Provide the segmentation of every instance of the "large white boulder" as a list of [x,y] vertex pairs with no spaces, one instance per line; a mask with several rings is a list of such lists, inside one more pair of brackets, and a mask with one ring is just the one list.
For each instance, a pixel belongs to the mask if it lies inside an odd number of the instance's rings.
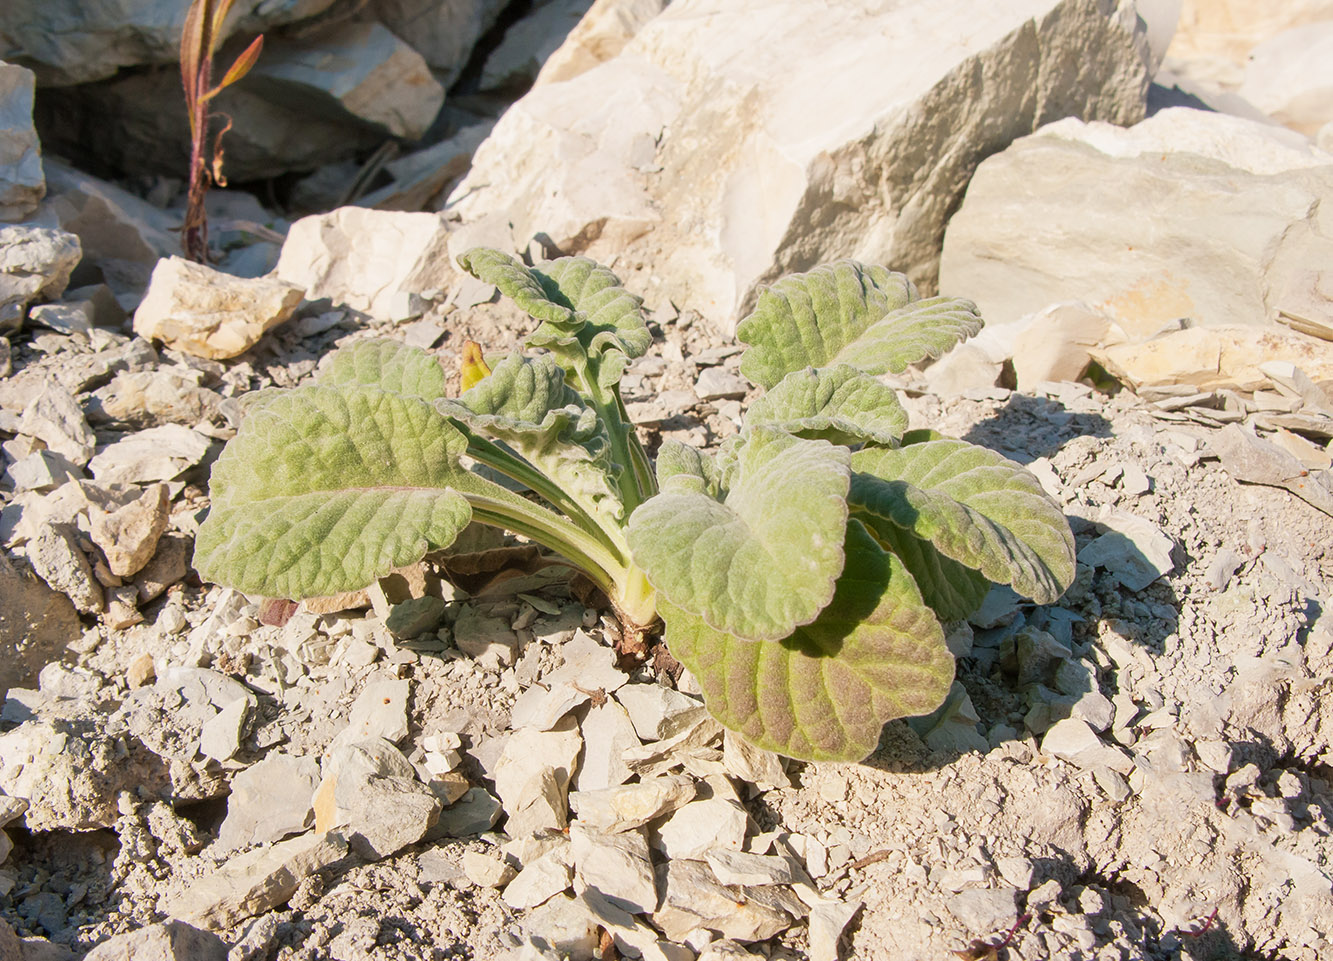
[[271,102],[299,104],[335,122],[353,118],[375,126],[392,135],[413,140],[420,138],[436,117],[444,100],[444,89],[434,78],[423,56],[381,24],[368,22],[339,23],[296,41],[269,42],[245,82],[250,89],[266,94]]
[[796,0],[677,0],[639,32],[618,56],[566,82],[541,84],[511,108],[476,154],[472,172],[451,195],[451,208],[466,221],[509,220],[519,241],[544,232],[563,250],[645,267],[651,299],[673,298],[729,330],[764,282],[830,258],[848,256],[890,264],[927,288],[934,287],[943,227],[979,161],[1050,120],[1071,114],[1129,124],[1143,117],[1150,54],[1144,29],[1131,0],[1018,0],[989,4],[950,0],[828,6]]
[[370,0],[363,9],[365,15],[373,16],[409,44],[423,56],[446,87],[452,85],[468,62],[473,47],[482,34],[494,24],[499,14],[507,4],[507,0]]
[[1333,121],[1333,18],[1287,30],[1259,44],[1251,51],[1239,95],[1283,124],[1315,139],[1323,127]]
[[32,122],[34,75],[27,69],[0,61],[0,222],[21,220],[33,211],[44,195],[45,185],[39,140]]
[[1243,64],[1249,52],[1257,44],[1289,28],[1333,18],[1333,0],[1183,0],[1178,27],[1169,52],[1172,57],[1218,57]]
[[940,275],[941,292],[974,298],[989,323],[1010,323],[1056,302],[1080,300],[1109,313],[1133,342],[1185,317],[1198,326],[1268,323],[1281,312],[1320,310],[1320,291],[1332,287],[1333,242],[1327,214],[1319,214],[1320,200],[1333,195],[1333,159],[1290,130],[1226,115],[1173,107],[1129,129],[1067,119],[1048,126],[981,164],[946,232]]

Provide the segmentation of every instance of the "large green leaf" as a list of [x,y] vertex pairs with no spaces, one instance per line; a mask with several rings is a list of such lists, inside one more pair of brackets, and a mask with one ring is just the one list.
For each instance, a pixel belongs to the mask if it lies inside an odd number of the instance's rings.
[[316,378],[316,383],[327,386],[364,386],[432,401],[446,396],[446,377],[438,359],[418,348],[390,340],[377,339],[360,342],[341,349],[334,353],[328,365]]
[[856,516],[888,540],[893,536],[883,525],[895,525],[932,544],[943,555],[980,572],[993,582],[1006,584],[1041,604],[1055,601],[1072,582],[1075,571],[1074,540],[1062,510],[1045,494],[1037,480],[1023,467],[990,450],[957,440],[926,441],[893,450],[876,448],[859,451],[851,457],[855,473],[849,498]]
[[779,640],[750,641],[712,629],[700,618],[666,604],[659,605],[666,627],[666,641],[671,653],[692,671],[702,687],[706,706],[721,723],[758,747],[803,760],[859,761],[875,749],[884,723],[892,718],[930,713],[948,693],[954,666],[937,619],[925,605],[910,574],[897,558],[881,550],[858,522],[852,521],[846,529],[846,564],[833,599],[814,622]]
[[510,255],[494,249],[478,247],[467,251],[458,258],[459,264],[478,279],[495,286],[529,315],[546,323],[569,326],[577,330],[578,322],[571,303],[554,301],[535,272]]
[[462,490],[506,500],[515,497],[463,469],[458,460],[466,447],[466,438],[425,400],[361,386],[305,386],[273,398],[251,413],[212,469],[212,508],[196,540],[195,566],[204,578],[263,596],[293,598],[328,595],[358,589],[393,569],[418,561],[428,550],[447,547],[472,516]]
[[458,258],[461,265],[480,279],[493,284],[542,324],[527,339],[528,346],[558,348],[580,343],[601,386],[617,384],[628,360],[642,355],[651,343],[640,298],[626,290],[612,271],[585,257],[563,257],[530,269],[506,253],[478,247]]
[[858,445],[866,442],[894,447],[908,426],[908,416],[893,389],[849,365],[840,364],[830,368],[808,368],[792,372],[750,407],[745,422],[750,427],[768,424],[802,437],[827,440],[836,444]]
[[890,523],[878,523],[870,529],[880,545],[898,557],[912,574],[925,602],[943,623],[965,619],[978,610],[992,586],[983,574],[943,555],[929,542],[918,538],[908,531]]
[[439,400],[436,408],[466,424],[479,435],[503,443],[545,473],[586,506],[618,519],[624,511],[612,479],[619,468],[612,461],[606,431],[593,410],[584,405],[579,395],[565,384],[565,372],[550,354],[529,358],[513,353],[500,362],[490,374],[456,400]]
[[832,597],[836,579],[843,567],[843,543],[846,524],[849,450],[821,441],[806,440],[760,426],[738,450],[732,485],[720,501],[703,491],[675,483],[641,505],[630,518],[628,537],[634,559],[660,594],[673,605],[698,615],[711,627],[749,639],[780,638],[815,618]]
[[841,261],[782,278],[759,295],[754,311],[737,326],[737,339],[751,345],[742,358],[741,372],[752,381],[770,390],[792,371],[843,363],[872,374],[899,371],[927,357],[937,357],[963,338],[973,335],[983,326],[972,302],[944,297],[921,301],[914,285],[904,275],[851,261]]

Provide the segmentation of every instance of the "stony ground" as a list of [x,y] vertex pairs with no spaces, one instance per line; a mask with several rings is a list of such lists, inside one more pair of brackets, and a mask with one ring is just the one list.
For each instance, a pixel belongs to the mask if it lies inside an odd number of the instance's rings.
[[[991,388],[945,399],[903,383],[913,423],[987,445],[1031,466],[1074,523],[1081,557],[1077,582],[1057,606],[1035,609],[997,591],[972,621],[951,631],[960,682],[937,716],[890,723],[877,752],[861,765],[781,763],[723,735],[667,661],[615,658],[616,625],[558,578],[528,563],[422,581],[440,602],[405,602],[411,584],[385,585],[355,609],[330,614],[272,611],[185,574],[118,627],[85,615],[86,634],[61,658],[38,651],[4,705],[0,773],[8,794],[38,785],[25,818],[8,824],[14,848],[0,873],[0,915],[25,939],[23,958],[60,958],[174,916],[218,930],[235,960],[547,957],[552,946],[575,957],[892,959],[937,958],[1318,958],[1333,952],[1333,700],[1333,631],[1319,619],[1333,585],[1333,520],[1286,489],[1238,484],[1213,452],[1229,413],[1062,383],[1032,395]],[[227,368],[177,357],[140,358],[139,371],[198,370],[202,418],[150,409],[103,424],[99,442],[180,420],[228,437],[230,399],[251,388],[299,383],[336,344],[383,333],[434,347],[451,367],[465,336],[501,349],[520,331],[517,317],[495,304],[389,330],[349,316],[300,319]],[[629,405],[651,442],[666,434],[707,446],[734,432],[742,403],[731,380],[739,356],[687,314],[657,317],[660,361],[639,361],[626,381]],[[113,376],[95,362],[134,345],[41,334],[16,337],[6,390],[83,378],[79,392]],[[206,503],[206,461],[170,482],[170,534],[186,541]]]

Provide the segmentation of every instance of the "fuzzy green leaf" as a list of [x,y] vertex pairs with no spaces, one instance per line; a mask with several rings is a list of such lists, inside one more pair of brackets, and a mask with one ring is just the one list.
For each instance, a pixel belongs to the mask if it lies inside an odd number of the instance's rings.
[[[550,295],[571,304],[584,324],[579,335],[590,358],[598,361],[598,380],[604,387],[618,382],[628,360],[642,356],[653,341],[642,312],[642,300],[625,289],[612,271],[585,257],[565,257],[542,265],[533,271]],[[533,346],[543,346],[537,338],[543,333],[540,328],[528,342]]]
[[459,264],[478,279],[495,286],[530,316],[547,323],[577,325],[574,308],[567,302],[555,302],[550,296],[536,273],[515,258],[498,250],[480,247],[471,249],[458,258]]
[[752,405],[746,416],[746,426],[751,427],[768,424],[802,437],[847,445],[869,443],[894,447],[908,426],[908,416],[894,390],[849,365],[840,364],[830,368],[816,369],[808,368],[790,373],[771,390]]
[[882,525],[892,524],[932,544],[940,553],[1040,603],[1054,602],[1072,582],[1075,571],[1074,539],[1064,515],[1027,470],[994,452],[962,441],[927,441],[892,450],[878,448],[859,451],[851,457],[855,473],[849,498],[856,516],[888,540],[892,536]]
[[903,275],[852,261],[841,261],[782,278],[759,295],[754,311],[737,326],[737,339],[751,345],[742,358],[741,372],[752,381],[770,390],[792,371],[843,363],[872,374],[899,371],[927,357],[936,357],[967,336],[975,334],[983,325],[972,302],[947,298],[920,299],[915,286]]
[[504,443],[589,507],[618,519],[624,511],[612,480],[619,468],[612,462],[607,434],[593,411],[584,405],[578,394],[564,383],[565,372],[550,354],[528,359],[513,353],[497,364],[492,373],[456,400],[437,401],[437,409],[457,419],[482,436]]
[[870,529],[881,546],[901,559],[913,576],[925,602],[941,621],[947,622],[965,619],[979,609],[992,585],[982,574],[943,555],[930,543],[891,523],[880,523]]
[[691,670],[700,683],[707,708],[723,724],[757,746],[803,760],[859,761],[875,749],[884,723],[896,717],[924,714],[934,710],[949,691],[954,666],[940,627],[901,561],[880,549],[856,521],[847,524],[846,564],[833,599],[815,621],[781,640],[752,641],[710,628],[701,618],[661,603],[669,651]]
[[651,343],[640,298],[626,290],[612,271],[585,257],[564,257],[530,268],[501,251],[478,247],[458,258],[461,265],[480,279],[493,284],[541,323],[525,342],[531,347],[561,348],[579,344],[586,354],[602,387],[617,384],[628,360],[641,356]]
[[713,458],[707,454],[673,439],[665,438],[659,450],[656,461],[656,473],[659,489],[682,493],[689,492],[700,492],[715,500],[720,499],[722,495]]
[[262,596],[292,598],[328,595],[358,589],[391,570],[419,560],[428,550],[447,547],[471,518],[471,509],[460,491],[508,494],[462,468],[459,461],[467,440],[424,400],[361,386],[305,386],[275,397],[248,413],[243,426],[213,467],[211,483],[212,508],[196,539],[195,566],[204,578]]
[[843,566],[843,544],[847,513],[849,450],[820,441],[803,440],[769,428],[757,428],[737,453],[733,484],[720,502],[704,490],[680,490],[675,484],[642,504],[629,519],[628,536],[634,559],[660,594],[675,606],[698,615],[713,628],[750,639],[783,638],[797,626],[812,621],[832,597],[835,581]]
[[316,383],[328,386],[364,386],[432,401],[446,396],[446,377],[438,359],[418,348],[390,340],[378,339],[361,342],[341,349],[333,355],[329,364],[316,379]]

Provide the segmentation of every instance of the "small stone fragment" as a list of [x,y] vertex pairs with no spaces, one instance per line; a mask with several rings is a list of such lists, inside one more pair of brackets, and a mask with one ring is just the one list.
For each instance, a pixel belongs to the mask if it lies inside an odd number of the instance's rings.
[[12,463],[4,473],[16,492],[50,490],[72,480],[81,480],[85,478],[83,470],[57,451],[42,449]]
[[236,699],[227,705],[212,718],[202,725],[199,750],[205,756],[220,762],[228,761],[239,750],[242,733],[247,719],[255,703],[252,696],[247,695]]
[[339,833],[332,832],[305,835],[240,855],[192,883],[187,889],[167,899],[162,909],[167,915],[216,930],[232,927],[240,921],[283,904],[292,896],[303,879],[331,865],[347,854],[347,843]]
[[678,942],[696,928],[705,927],[726,937],[745,942],[765,940],[787,929],[794,922],[791,914],[751,899],[745,893],[721,884],[706,863],[697,861],[674,860],[658,866],[656,873],[660,895],[659,908],[652,916],[652,920],[670,940]]
[[165,923],[154,924],[112,937],[96,946],[84,957],[84,961],[227,961],[229,945],[215,934],[194,927],[181,921],[170,921]]
[[429,836],[462,838],[482,833],[493,827],[502,812],[502,808],[498,800],[482,787],[472,787],[457,801],[443,810]]
[[641,745],[628,712],[612,698],[599,705],[589,708],[580,727],[584,740],[584,755],[574,780],[576,788],[581,791],[591,791],[619,785],[629,780],[633,773],[624,756],[626,752]]
[[486,888],[501,888],[508,884],[518,873],[513,867],[494,855],[471,851],[464,851],[462,858],[462,869],[467,878],[476,886]]
[[378,860],[422,839],[437,821],[442,805],[426,785],[417,780],[415,770],[391,742],[381,739],[368,740],[334,747],[323,767],[323,779],[313,798],[317,832],[338,829],[359,855],[370,860]]
[[699,701],[666,687],[656,684],[635,684],[624,687],[617,692],[616,698],[628,712],[639,738],[644,741],[654,741],[669,737],[697,719],[704,710]]
[[599,946],[598,925],[586,906],[572,896],[564,894],[552,898],[530,911],[521,921],[524,929],[533,939],[543,942],[555,951],[560,958],[579,959],[591,959]]
[[140,604],[146,604],[159,597],[170,587],[185,578],[189,568],[189,559],[194,541],[187,535],[176,533],[166,533],[159,539],[156,552],[135,578],[134,585]]
[[721,883],[729,885],[754,885],[791,884],[804,877],[804,872],[792,860],[780,855],[764,855],[724,850],[715,850],[706,854],[704,859],[713,870],[714,874]]
[[250,279],[235,277],[174,255],[157,262],[147,291],[134,316],[134,330],[140,337],[162,341],[169,347],[191,355],[211,359],[231,359],[253,346],[267,330],[287,320],[303,299],[303,290],[295,285],[272,277]]
[[839,961],[838,943],[844,930],[864,903],[858,900],[843,902],[839,901],[833,902],[823,901],[811,908],[808,920],[809,931],[810,961]]
[[1104,568],[1130,591],[1142,590],[1155,580],[1175,569],[1171,554],[1174,542],[1155,525],[1145,519],[1114,508],[1104,508],[1096,523],[1107,530],[1079,552],[1078,561],[1089,566]]
[[584,825],[612,832],[630,830],[683,806],[696,796],[695,780],[689,775],[668,775],[651,779],[635,784],[618,786],[599,790],[573,792],[569,797],[570,804]]
[[227,804],[227,815],[219,830],[218,844],[224,851],[280,840],[286,836],[306,830],[311,817],[311,798],[319,782],[319,763],[313,758],[274,752],[233,777]]
[[658,843],[668,858],[702,860],[709,851],[738,851],[742,848],[748,824],[748,814],[740,804],[728,798],[714,797],[686,803],[667,818],[657,832]]
[[507,831],[512,838],[548,830],[563,830],[567,821],[566,793],[582,744],[581,737],[572,718],[565,718],[550,733],[523,728],[509,737],[492,773],[496,789],[508,817]]
[[351,707],[349,725],[337,737],[335,744],[347,744],[379,738],[396,743],[402,740],[408,734],[407,709],[410,683],[407,679],[375,681],[367,684]]
[[88,424],[83,411],[71,392],[55,381],[47,381],[34,399],[24,408],[18,422],[18,432],[40,439],[48,448],[61,454],[74,464],[81,466],[88,463],[95,450],[96,438]]
[[1122,774],[1127,774],[1135,768],[1132,759],[1121,751],[1103,742],[1085,721],[1075,718],[1067,718],[1052,726],[1043,738],[1041,747],[1044,752],[1072,762],[1084,769],[1094,769],[1099,766],[1109,768]]
[[515,909],[535,907],[567,889],[573,879],[572,854],[569,845],[565,844],[537,858],[526,865],[505,888],[502,896],[505,903]]
[[573,862],[578,877],[587,887],[597,890],[611,903],[632,914],[650,912],[657,907],[657,893],[647,840],[640,829],[611,834],[591,829],[577,822],[570,826],[570,837]]
[[76,532],[68,525],[58,524],[43,528],[27,545],[28,556],[34,570],[50,587],[66,595],[81,613],[96,614],[105,608],[103,589],[94,576],[92,566],[78,545]]
[[949,910],[971,934],[984,935],[1011,924],[1017,913],[1016,902],[1017,891],[1010,887],[995,888],[967,888],[951,896],[948,901]]
[[695,393],[701,400],[708,401],[727,399],[741,399],[745,397],[749,387],[748,383],[738,375],[721,367],[708,367],[701,372],[695,384]]
[[138,573],[154,555],[160,538],[169,521],[169,492],[166,484],[159,483],[146,488],[138,497],[128,498],[119,506],[105,509],[94,504],[89,509],[90,535],[93,541],[102,551],[112,572],[119,577],[128,578]]
[[459,649],[475,659],[481,667],[494,670],[503,665],[513,665],[518,649],[518,637],[510,627],[508,622],[499,618],[482,615],[472,606],[465,606],[454,626],[454,640]]
[[723,762],[728,772],[737,778],[754,784],[762,790],[786,788],[790,783],[780,758],[776,753],[758,748],[728,730],[723,738]]
[[100,483],[148,483],[171,480],[202,461],[209,451],[212,441],[195,430],[176,424],[168,424],[128,435],[103,449],[88,462],[89,470]]

